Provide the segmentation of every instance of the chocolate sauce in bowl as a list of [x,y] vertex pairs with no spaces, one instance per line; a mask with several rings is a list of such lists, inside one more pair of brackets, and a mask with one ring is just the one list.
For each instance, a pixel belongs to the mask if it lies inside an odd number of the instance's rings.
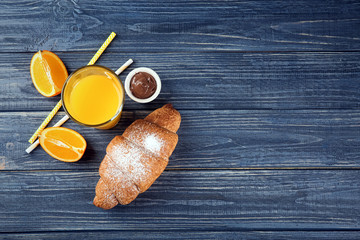
[[148,73],[144,72],[137,72],[132,78],[130,82],[130,90],[135,97],[141,99],[146,99],[152,96],[155,92],[157,88],[157,84],[156,81],[152,75]]

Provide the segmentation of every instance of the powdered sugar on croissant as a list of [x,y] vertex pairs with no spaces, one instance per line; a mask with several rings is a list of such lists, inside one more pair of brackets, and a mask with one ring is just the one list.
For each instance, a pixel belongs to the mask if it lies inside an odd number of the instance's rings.
[[94,205],[106,209],[112,208],[119,203],[124,205],[130,203],[137,197],[139,193],[146,191],[161,174],[167,166],[168,160],[175,148],[178,141],[178,136],[176,133],[180,125],[181,117],[178,111],[173,108],[171,104],[167,104],[162,107],[149,114],[146,118],[137,120],[126,129],[122,136],[117,136],[111,141],[107,147],[105,156],[99,168],[100,179],[96,187],[96,195],[94,199]]

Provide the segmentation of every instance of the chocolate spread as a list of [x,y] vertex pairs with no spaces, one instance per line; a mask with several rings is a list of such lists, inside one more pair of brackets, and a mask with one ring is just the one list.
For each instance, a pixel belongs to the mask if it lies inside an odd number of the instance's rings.
[[148,98],[154,94],[157,88],[157,84],[156,81],[153,76],[145,72],[137,72],[132,78],[130,82],[130,89],[132,93],[135,97],[140,99],[144,99]]

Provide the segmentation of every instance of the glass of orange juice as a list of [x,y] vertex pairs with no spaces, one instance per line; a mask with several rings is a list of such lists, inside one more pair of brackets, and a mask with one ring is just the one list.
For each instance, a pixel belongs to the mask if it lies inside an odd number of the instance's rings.
[[120,119],[125,97],[123,84],[115,73],[111,70],[105,67],[97,65],[92,65],[79,68],[68,77],[63,87],[61,98],[64,109],[68,116],[74,121],[82,125],[102,129],[108,129],[114,127]]

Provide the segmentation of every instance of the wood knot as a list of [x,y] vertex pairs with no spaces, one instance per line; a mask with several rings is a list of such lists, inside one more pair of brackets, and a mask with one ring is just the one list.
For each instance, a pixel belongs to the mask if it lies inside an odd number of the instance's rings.
[[15,144],[11,142],[7,142],[6,145],[6,149],[9,150],[13,150],[15,145],[13,145]]

